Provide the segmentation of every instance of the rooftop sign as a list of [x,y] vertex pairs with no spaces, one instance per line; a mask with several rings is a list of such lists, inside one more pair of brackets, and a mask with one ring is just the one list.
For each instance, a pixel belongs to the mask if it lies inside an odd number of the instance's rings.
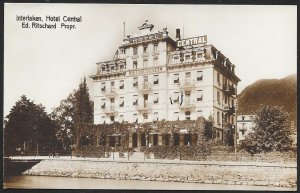
[[181,47],[190,46],[194,45],[207,43],[207,35],[203,35],[205,36],[202,36],[190,38],[179,40],[177,42],[177,47]]
[[154,33],[156,34],[152,34],[138,37],[133,38],[129,38],[129,43],[138,43],[150,40],[158,39],[163,37],[163,34],[161,33]]

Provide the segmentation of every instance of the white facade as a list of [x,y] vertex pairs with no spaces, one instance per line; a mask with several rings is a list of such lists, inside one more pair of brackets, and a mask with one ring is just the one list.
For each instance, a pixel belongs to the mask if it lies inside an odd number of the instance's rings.
[[[216,129],[215,135],[219,138],[223,138],[225,125],[229,123],[236,126],[236,120],[234,108],[236,103],[236,90],[238,81],[240,81],[234,72],[234,65],[219,51],[214,47],[205,43],[182,47],[178,47],[175,41],[169,37],[166,27],[162,32],[151,30],[154,26],[146,21],[140,28],[140,35],[132,37],[128,35],[123,41],[118,50],[118,53],[114,59],[110,61],[97,63],[97,73],[91,77],[94,81],[94,123],[99,124],[117,122],[149,122],[159,120],[184,120],[189,119],[194,120],[202,116],[207,118],[211,115],[214,119],[214,125]],[[177,40],[181,40],[179,36]]]
[[245,140],[245,138],[247,135],[249,133],[253,131],[254,124],[253,117],[255,115],[238,115],[237,117],[237,121],[238,135],[237,144],[241,144],[240,143],[241,140]]

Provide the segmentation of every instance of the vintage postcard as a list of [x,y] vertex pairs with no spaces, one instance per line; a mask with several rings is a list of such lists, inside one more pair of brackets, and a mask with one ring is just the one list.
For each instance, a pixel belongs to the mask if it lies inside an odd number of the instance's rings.
[[292,5],[212,5],[156,4],[72,4],[4,3],[4,10],[4,189],[123,189],[148,190],[297,190],[297,134],[296,103],[297,89],[297,7]]

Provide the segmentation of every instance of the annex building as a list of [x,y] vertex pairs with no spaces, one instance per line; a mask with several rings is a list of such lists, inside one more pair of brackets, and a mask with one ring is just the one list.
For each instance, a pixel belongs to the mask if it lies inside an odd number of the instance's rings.
[[237,85],[240,80],[235,73],[235,65],[216,48],[212,45],[207,43],[207,36],[203,36],[181,39],[180,30],[176,29],[176,40],[172,39],[168,34],[167,28],[160,30],[154,30],[154,26],[146,20],[139,28],[139,35],[132,36],[128,35],[123,39],[113,60],[101,62],[97,63],[97,72],[91,76],[94,82],[94,124],[108,124],[116,122],[139,123],[145,123],[164,120],[168,121],[181,120],[194,120],[202,116],[206,118],[212,116],[214,120],[214,135],[216,138],[223,139],[224,130],[226,125],[230,124],[234,128],[236,128],[236,115],[235,111],[237,92]]

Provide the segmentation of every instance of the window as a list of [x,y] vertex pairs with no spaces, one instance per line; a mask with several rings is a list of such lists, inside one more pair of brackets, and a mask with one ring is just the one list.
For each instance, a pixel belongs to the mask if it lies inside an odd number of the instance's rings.
[[197,81],[202,81],[203,79],[203,71],[197,71]]
[[137,114],[133,114],[133,118],[135,123],[138,123],[138,115]]
[[124,115],[120,115],[119,120],[120,123],[124,122]]
[[105,116],[102,116],[101,119],[103,120],[103,124],[105,124]]
[[217,123],[220,124],[220,112],[217,112]]
[[153,84],[159,84],[159,76],[158,75],[154,75],[154,80]]
[[143,68],[147,68],[148,66],[148,61],[149,60],[145,59],[143,61]]
[[114,122],[115,117],[114,116],[110,116],[111,123],[112,122]]
[[191,57],[189,56],[191,55],[185,55],[185,62],[189,62]]
[[137,69],[137,61],[133,61],[133,69]]
[[199,117],[203,117],[203,111],[202,110],[198,110],[197,113],[198,118]]
[[125,54],[126,53],[126,49],[123,48],[120,50],[122,54]]
[[124,64],[120,64],[120,68],[119,66],[121,72],[122,71],[125,69],[125,65]]
[[224,103],[227,104],[228,100],[228,99],[227,95],[224,95]]
[[105,107],[105,99],[101,99],[101,108],[104,109]]
[[133,55],[137,55],[137,47],[133,47]]
[[174,74],[174,83],[179,83],[179,74]]
[[174,120],[179,120],[179,112],[174,112]]
[[217,73],[217,83],[220,84],[220,75],[221,74]]
[[133,105],[138,105],[138,95],[134,95],[133,98]]
[[180,58],[179,60],[180,57],[176,55],[177,56],[173,56],[173,62],[171,63],[175,64],[180,63]]
[[220,93],[221,92],[217,91],[217,101],[220,105]]
[[144,46],[143,49],[143,53],[147,53],[147,46]]
[[145,113],[143,115],[144,120],[147,119],[148,119],[148,115],[149,114]]
[[104,81],[101,85],[101,91],[105,91],[105,83]]
[[102,73],[105,73],[106,71],[106,67],[104,66],[102,66]]
[[114,81],[111,81],[111,87],[114,87],[115,83]]
[[124,89],[124,80],[120,80],[119,89]]
[[148,76],[144,76],[144,83],[148,83]]
[[191,77],[191,72],[186,72],[185,74],[185,78],[188,79],[192,78]]
[[138,87],[138,79],[139,78],[135,77],[133,79],[133,87]]
[[158,45],[156,44],[154,44],[154,50],[152,51],[157,52],[158,50]]
[[116,67],[115,68],[115,64],[111,64],[110,68],[111,66],[111,71],[115,71]]
[[158,104],[159,102],[159,94],[158,93],[154,93],[154,104]]
[[203,99],[203,91],[201,90],[197,90],[197,101],[202,101]]
[[179,92],[174,92],[174,103],[178,103],[179,101]]
[[197,59],[198,61],[202,59],[203,57],[203,53],[197,53]]
[[190,98],[191,94],[190,91],[185,91],[185,101],[186,103],[190,103]]
[[112,98],[110,100],[111,105],[111,109],[114,109],[114,104],[115,100],[116,99]]
[[120,97],[120,105],[118,106],[123,107],[124,107],[124,97]]
[[155,112],[153,117],[153,121],[158,121],[159,117],[158,116],[158,112]]
[[153,63],[154,66],[157,66],[158,64],[158,58],[155,57]]
[[191,120],[191,112],[190,111],[186,111],[185,114],[186,120]]

